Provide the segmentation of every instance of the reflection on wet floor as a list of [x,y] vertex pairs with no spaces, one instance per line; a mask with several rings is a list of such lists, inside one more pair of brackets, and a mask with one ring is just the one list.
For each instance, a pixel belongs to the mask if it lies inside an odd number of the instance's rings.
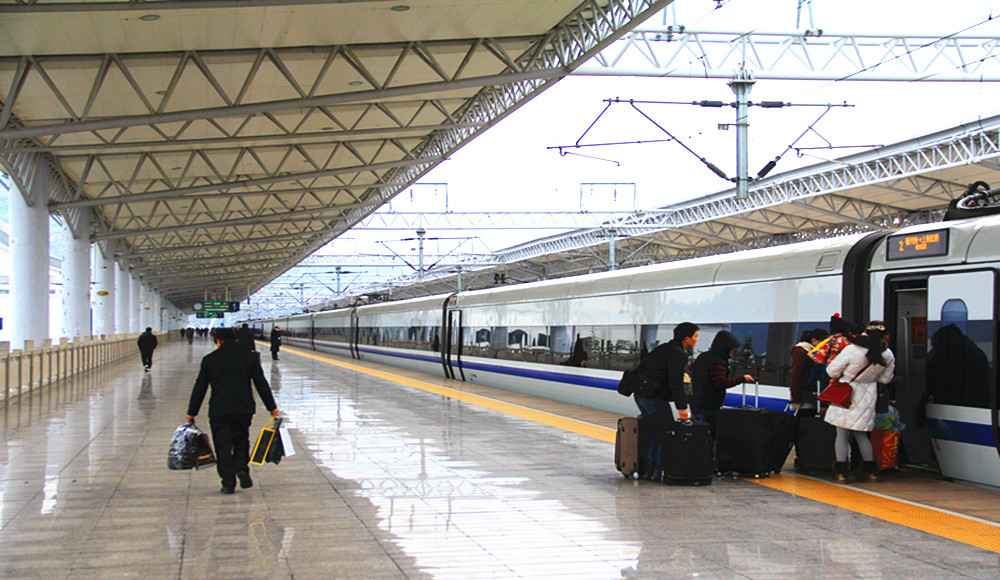
[[[279,464],[254,468],[255,488],[223,496],[214,469],[177,473],[166,469],[166,451],[174,428],[182,421],[199,360],[212,346],[199,338],[191,345],[171,342],[157,350],[153,371],[145,375],[137,360],[117,363],[8,405],[3,411],[3,444],[0,448],[0,575],[6,577],[354,578],[531,578],[796,577],[833,574],[839,577],[998,577],[999,555],[738,480],[718,480],[709,488],[674,488],[622,479],[613,468],[607,443],[294,355],[292,348],[279,362],[263,361],[281,410],[290,422],[298,453]],[[253,427],[254,437],[267,418],[260,411]]]

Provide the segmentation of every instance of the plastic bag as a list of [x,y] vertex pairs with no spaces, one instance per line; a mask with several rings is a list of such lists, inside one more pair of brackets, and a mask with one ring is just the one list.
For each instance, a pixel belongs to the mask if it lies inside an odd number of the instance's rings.
[[887,412],[883,413],[877,413],[875,416],[874,429],[885,431],[902,431],[905,427],[901,420],[901,416],[898,410],[894,407],[890,405]]
[[167,465],[170,470],[187,470],[214,463],[216,460],[207,436],[192,423],[178,426],[175,430],[169,448]]

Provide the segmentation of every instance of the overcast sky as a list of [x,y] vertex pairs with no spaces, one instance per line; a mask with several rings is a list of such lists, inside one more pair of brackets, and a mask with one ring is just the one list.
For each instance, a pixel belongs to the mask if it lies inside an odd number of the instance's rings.
[[[601,112],[607,98],[692,101],[703,100],[734,100],[725,80],[641,78],[571,77],[564,79],[451,157],[423,179],[422,183],[447,183],[449,208],[454,211],[575,211],[580,209],[581,183],[610,182],[635,185],[639,209],[656,208],[726,189],[732,185],[715,176],[676,143],[626,145],[579,150],[608,161],[559,154],[546,148],[574,143]],[[925,83],[801,82],[761,80],[752,88],[751,101],[777,100],[795,103],[849,103],[855,107],[831,111],[817,127],[817,133],[836,146],[888,144],[1000,113],[1000,83]],[[1000,3],[980,0],[959,2],[879,0],[813,0],[813,23],[827,34],[862,33],[1000,35],[1000,18],[984,24]],[[714,0],[677,0],[676,23],[699,30],[795,32],[797,0],[730,0],[717,9]],[[735,131],[719,131],[718,124],[734,122],[733,108],[705,109],[682,105],[654,105],[645,108],[662,125],[728,174],[735,174]],[[772,110],[750,109],[750,171],[753,175],[795,140],[823,110],[806,108]],[[661,132],[625,105],[614,105],[586,136],[585,143],[664,138]],[[483,232],[477,251],[501,249],[554,232]],[[861,152],[861,148],[813,152],[815,157],[786,154],[772,175],[821,160]],[[404,193],[392,203],[396,210],[437,210],[441,202],[429,196],[435,188],[415,187],[413,205]],[[610,192],[585,201],[585,209],[602,210],[613,206]],[[631,208],[631,185],[620,189],[619,207]],[[408,233],[384,232],[370,234],[387,240],[414,236]],[[798,145],[815,146],[825,144],[818,135],[810,135]],[[358,245],[345,239],[340,248],[352,253]],[[801,29],[809,26],[808,14],[803,12]],[[366,239],[364,235],[351,233],[346,238]]]

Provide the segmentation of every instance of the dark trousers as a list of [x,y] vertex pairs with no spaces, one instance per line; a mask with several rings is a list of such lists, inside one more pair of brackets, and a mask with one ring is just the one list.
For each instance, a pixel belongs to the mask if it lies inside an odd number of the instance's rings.
[[146,367],[152,367],[153,350],[149,350],[151,351],[140,350],[142,363]]
[[210,417],[210,423],[217,461],[217,470],[224,487],[235,488],[236,480],[236,473],[249,470],[249,430],[252,420],[252,415],[228,415],[222,416]]
[[710,424],[711,432],[714,436],[716,432],[718,409],[714,408],[697,408],[691,405],[690,410],[692,419]]
[[634,399],[643,419],[646,423],[649,436],[649,446],[646,467],[646,472],[662,472],[664,466],[661,454],[662,443],[667,428],[674,420],[673,412],[669,401],[642,397],[634,395]]
[[278,354],[280,347],[280,345],[271,345],[270,350],[272,358],[272,360],[278,360]]

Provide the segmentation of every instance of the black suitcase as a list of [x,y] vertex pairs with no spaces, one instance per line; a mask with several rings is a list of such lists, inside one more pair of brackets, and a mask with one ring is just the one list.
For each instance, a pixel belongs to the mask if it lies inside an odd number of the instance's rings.
[[667,428],[663,441],[661,455],[664,466],[664,482],[676,485],[710,485],[715,471],[713,455],[714,440],[708,423],[696,421],[675,421]]
[[648,435],[641,417],[623,417],[618,420],[618,430],[616,435],[615,458],[616,468],[622,473],[624,477],[637,479],[644,474],[646,460],[648,449]]
[[[738,408],[721,408],[717,416],[716,451],[719,473],[735,473],[759,478],[780,472],[798,435],[797,418],[784,412],[767,410],[754,407],[743,406]],[[744,385],[744,403],[746,398]],[[759,402],[759,391],[756,397]]]
[[830,472],[835,458],[835,450],[836,428],[827,422],[821,416],[799,417],[799,431],[796,446],[796,469],[806,472]]

